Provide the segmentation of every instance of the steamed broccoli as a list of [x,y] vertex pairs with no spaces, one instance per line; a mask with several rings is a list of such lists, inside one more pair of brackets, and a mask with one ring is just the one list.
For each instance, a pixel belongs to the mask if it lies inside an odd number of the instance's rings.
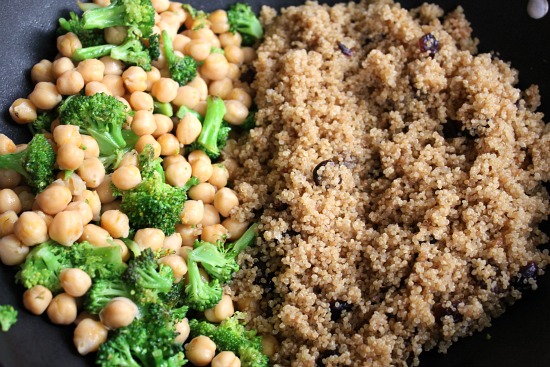
[[187,364],[182,346],[174,343],[176,337],[175,324],[185,317],[187,308],[171,309],[159,304],[149,304],[141,309],[142,317],[133,321],[130,325],[115,330],[106,342],[101,345],[98,352],[96,363],[104,367],[117,367],[121,366],[132,367],[179,367]]
[[115,26],[125,26],[138,28],[141,32],[143,37],[148,37],[152,32],[153,27],[155,23],[155,11],[150,0],[113,0],[109,6],[90,9],[84,12],[82,17],[84,29],[102,29]]
[[252,129],[256,126],[255,119],[255,115],[257,111],[254,109],[250,109],[247,117],[244,122],[240,125],[238,127],[240,131],[248,131]]
[[262,25],[248,4],[242,3],[232,4],[227,12],[228,19],[230,26],[230,31],[234,33],[239,32],[242,37],[242,46],[251,46],[258,40],[262,39],[264,34]]
[[223,291],[217,278],[209,282],[204,281],[200,274],[198,264],[189,255],[188,262],[188,275],[189,283],[185,289],[186,299],[185,297],[185,302],[190,308],[201,311],[214,307],[221,300]]
[[219,351],[231,351],[239,356],[243,367],[265,367],[269,366],[269,360],[267,356],[262,353],[262,348],[261,337],[256,335],[255,331],[247,330],[242,322],[244,319],[244,314],[240,312],[236,312],[233,316],[223,321],[218,326],[207,321],[199,321],[195,319],[188,320],[191,332],[190,336],[195,337],[199,335],[207,336],[215,342],[216,346]]
[[104,36],[104,32],[100,30],[93,29],[93,30],[83,28],[83,22],[81,18],[76,14],[74,12],[70,12],[70,19],[60,18],[59,23],[60,26],[57,31],[58,34],[64,34],[68,32],[74,33],[79,39],[83,47],[97,46],[102,45],[106,43]]
[[173,187],[165,182],[163,170],[159,159],[154,159],[154,151],[152,146],[147,145],[139,155],[138,158],[142,179],[141,183],[137,186],[127,191],[122,192],[121,210],[126,213],[129,219],[131,227],[136,230],[143,228],[159,228],[167,235],[171,235],[175,230],[175,225],[181,221],[180,214],[187,197],[187,192],[191,186],[198,184],[198,180],[192,177],[184,187]]
[[186,147],[186,151],[189,152],[195,150],[202,150],[212,159],[216,159],[220,154],[227,141],[231,129],[223,120],[226,110],[224,102],[221,98],[208,96],[206,113],[204,119],[201,132],[197,140],[190,145]]
[[17,310],[15,310],[13,306],[9,305],[0,305],[0,325],[1,329],[3,332],[7,332],[11,327],[11,326],[17,322],[17,318],[18,314]]
[[153,61],[157,60],[160,56],[160,36],[156,33],[151,35],[148,39],[148,44],[147,48],[149,53],[150,59]]
[[220,244],[216,245],[202,241],[196,241],[194,250],[190,252],[189,257],[193,260],[200,263],[209,275],[223,283],[228,283],[231,279],[233,274],[239,270],[239,266],[236,260],[237,255],[252,243],[256,237],[257,224],[252,224],[247,230],[238,240],[226,246]]
[[110,276],[112,277],[101,278],[94,280],[93,284],[86,294],[84,305],[85,310],[93,314],[98,314],[107,304],[110,300],[116,297],[125,297],[132,300],[132,294],[131,290],[121,278],[116,276]]
[[190,113],[194,115],[202,124],[203,120],[203,117],[196,111],[187,107],[184,105],[181,105],[176,113],[176,116],[180,119],[182,119],[186,114]]
[[51,132],[51,126],[53,122],[58,116],[57,112],[58,111],[54,110],[49,111],[41,112],[33,122],[29,126],[32,134],[35,135],[40,133]]
[[173,115],[173,110],[172,106],[170,102],[166,102],[162,103],[155,100],[154,103],[154,113],[162,114],[172,118]]
[[171,78],[176,81],[182,86],[186,85],[190,81],[196,77],[197,73],[197,63],[192,57],[187,55],[182,57],[175,55],[173,47],[172,41],[166,30],[162,30],[162,39],[164,47],[164,52],[168,65]]
[[22,175],[26,180],[28,185],[32,188],[34,192],[40,192],[54,181],[54,167],[56,160],[55,152],[46,138],[43,134],[36,134],[24,150],[14,153],[0,155],[0,169],[11,169]]

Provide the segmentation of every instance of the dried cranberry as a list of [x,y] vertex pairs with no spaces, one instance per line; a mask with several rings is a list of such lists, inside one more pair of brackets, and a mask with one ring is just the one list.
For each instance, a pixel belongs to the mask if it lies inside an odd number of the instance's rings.
[[340,50],[344,55],[348,56],[352,56],[353,54],[353,50],[349,48],[345,45],[342,43],[338,41],[337,44]]
[[430,33],[423,35],[419,40],[419,45],[421,52],[428,52],[431,57],[432,57],[438,52],[440,48],[440,44],[438,40]]
[[[327,166],[335,166],[336,164],[335,162],[329,159],[321,162],[313,169],[313,178],[316,185],[321,185],[323,180],[323,178],[321,174],[319,174],[319,171],[322,167]],[[327,185],[324,186],[328,189],[333,187],[331,186],[333,185]],[[342,182],[342,178],[340,176],[338,184]]]
[[512,282],[512,286],[518,290],[523,291],[527,290],[532,289],[531,282],[528,281],[532,279],[535,280],[537,279],[538,268],[537,264],[533,261],[529,261],[525,266],[521,267],[518,273],[515,278]]
[[335,321],[339,320],[342,316],[343,311],[348,311],[352,310],[353,306],[351,303],[343,301],[334,301],[336,302],[331,302],[329,306],[330,307],[331,315],[331,321]]
[[437,322],[442,323],[443,317],[447,316],[451,316],[455,323],[462,321],[463,317],[458,310],[458,306],[460,302],[456,301],[451,301],[451,307],[445,307],[440,303],[436,303],[433,307],[432,311]]

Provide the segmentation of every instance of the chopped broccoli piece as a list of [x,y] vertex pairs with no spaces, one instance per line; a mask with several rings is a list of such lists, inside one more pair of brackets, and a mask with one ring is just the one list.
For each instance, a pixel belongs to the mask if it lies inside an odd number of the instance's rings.
[[173,109],[171,103],[167,102],[163,103],[162,102],[154,101],[154,113],[157,113],[165,115],[169,117],[173,117]]
[[210,53],[217,53],[225,55],[225,53],[224,49],[223,49],[219,47],[211,47]]
[[101,278],[94,280],[93,284],[86,294],[84,305],[85,310],[93,314],[98,314],[107,304],[110,300],[116,297],[124,297],[132,299],[132,294],[131,290],[121,278],[116,276],[113,276],[105,278]]
[[106,7],[102,7],[86,10],[82,16],[84,29],[102,29],[115,26],[122,26],[135,27],[139,29],[143,37],[148,37],[152,32],[153,27],[155,23],[155,11],[150,0],[114,0]]
[[56,160],[55,152],[45,136],[42,134],[36,134],[32,139],[25,149],[20,152],[0,155],[0,169],[11,169],[22,175],[26,180],[28,185],[32,188],[34,192],[40,192],[54,181],[54,167]]
[[76,49],[71,56],[72,59],[77,62],[89,59],[97,59],[105,56],[109,56],[111,53],[111,51],[117,47],[117,45],[109,44],[102,44],[104,45],[91,46],[83,48]]
[[198,10],[194,8],[189,4],[183,4],[182,7],[189,15],[193,20],[193,23],[190,28],[193,30],[198,30],[204,27],[206,24],[207,19],[209,15],[208,13],[202,10]]
[[203,118],[198,112],[187,107],[183,105],[181,106],[180,106],[176,114],[177,117],[181,119],[188,113],[190,113],[194,115],[201,123],[203,122]]
[[188,275],[189,283],[185,289],[186,298],[185,299],[185,303],[191,308],[199,311],[203,311],[206,309],[214,307],[221,300],[223,292],[219,282],[217,279],[207,282],[203,280],[200,274],[198,264],[189,255],[188,262]]
[[186,148],[187,153],[194,150],[202,150],[212,159],[216,159],[220,154],[227,141],[231,129],[223,120],[226,110],[224,102],[221,98],[209,96],[207,100],[207,107],[201,132],[197,140]]
[[179,57],[174,53],[172,41],[166,30],[162,30],[162,39],[164,47],[164,52],[168,65],[171,78],[176,81],[182,86],[186,85],[190,81],[196,77],[197,73],[197,62],[190,56]]
[[10,305],[0,305],[0,326],[3,332],[7,332],[11,327],[11,326],[17,322],[18,311],[14,309],[14,307]]
[[70,19],[60,18],[59,21],[60,26],[57,31],[58,34],[64,34],[68,32],[74,33],[79,39],[83,47],[97,46],[102,45],[106,43],[103,31],[94,29],[92,30],[83,28],[82,20],[75,12],[70,12]]
[[259,20],[254,13],[249,5],[244,3],[236,3],[231,5],[227,13],[228,19],[230,26],[230,31],[234,33],[239,32],[242,37],[242,46],[252,46],[257,40],[261,40],[263,37],[263,28]]
[[155,33],[150,36],[148,40],[148,50],[150,57],[152,61],[158,60],[160,56],[160,37],[159,35]]
[[231,351],[240,356],[242,367],[265,367],[269,366],[269,360],[267,356],[262,353],[262,348],[261,337],[256,335],[256,331],[247,330],[242,322],[244,319],[244,314],[240,312],[236,312],[233,316],[223,321],[218,326],[207,321],[199,321],[196,319],[189,320],[189,324],[192,338],[201,335],[207,336],[215,342],[216,346],[219,351]]
[[254,109],[250,109],[247,117],[244,122],[240,125],[239,124],[238,129],[241,131],[248,131],[252,129],[256,126],[255,119],[255,115],[257,111]]
[[51,126],[52,124],[58,116],[56,109],[50,111],[43,112],[38,115],[36,120],[29,124],[30,129],[32,134],[35,135],[40,133],[51,132]]

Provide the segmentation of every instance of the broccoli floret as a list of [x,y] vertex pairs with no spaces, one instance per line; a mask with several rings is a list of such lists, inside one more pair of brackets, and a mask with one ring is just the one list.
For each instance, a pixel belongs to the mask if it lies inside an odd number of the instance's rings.
[[186,298],[185,299],[185,303],[191,308],[199,311],[203,311],[206,309],[214,307],[221,300],[223,291],[218,280],[214,279],[209,282],[203,280],[200,274],[197,262],[188,257],[188,275],[189,283],[185,289]]
[[114,277],[101,278],[94,280],[93,284],[86,294],[84,305],[85,310],[93,314],[98,314],[107,304],[110,300],[116,297],[124,297],[132,299],[132,295],[131,288],[127,286],[125,282],[123,282],[121,278],[113,276]]
[[198,10],[194,8],[189,4],[183,4],[182,7],[189,15],[193,20],[193,23],[190,28],[193,30],[198,30],[204,27],[208,18],[209,14],[206,12],[202,10]]
[[173,117],[173,109],[171,103],[167,102],[163,103],[162,102],[154,101],[154,113],[157,113],[165,115],[169,117]]
[[139,29],[144,37],[148,37],[152,32],[153,27],[155,23],[155,11],[150,0],[113,0],[109,6],[90,9],[84,12],[83,17],[83,29],[102,29],[115,26],[122,26],[135,27]]
[[101,30],[92,30],[83,28],[83,22],[81,18],[74,12],[70,12],[70,19],[60,18],[59,23],[60,26],[57,31],[58,34],[64,34],[68,32],[74,33],[79,39],[83,47],[87,47],[96,46],[102,45],[106,43],[104,36],[104,32]]
[[164,52],[168,65],[171,78],[176,81],[182,86],[186,85],[190,81],[196,77],[197,73],[197,63],[192,57],[187,55],[182,57],[175,55],[173,48],[172,40],[166,30],[162,30],[162,39],[164,47]]
[[126,270],[126,266],[122,260],[120,248],[118,245],[98,247],[86,241],[75,243],[67,249],[73,267],[79,268],[89,274],[92,279],[109,277],[114,276],[119,276]]
[[191,113],[192,114],[202,123],[203,121],[203,117],[196,111],[189,108],[184,105],[181,105],[176,113],[176,116],[180,119],[182,119],[187,113]]
[[20,152],[0,155],[0,169],[11,169],[22,175],[26,180],[28,185],[32,188],[34,192],[40,192],[54,181],[54,167],[56,160],[55,152],[45,136],[42,134],[37,134],[32,139],[25,149]]
[[148,40],[148,50],[150,57],[152,61],[158,60],[160,56],[160,37],[159,35],[155,33],[150,36]]
[[142,177],[141,183],[137,186],[127,191],[122,192],[121,210],[126,213],[129,219],[131,227],[135,230],[143,228],[156,228],[160,229],[167,235],[173,234],[175,230],[175,225],[181,221],[180,214],[187,197],[187,192],[190,187],[199,183],[197,179],[192,177],[184,187],[174,187],[165,183],[163,170],[159,159],[154,159],[154,151],[152,146],[147,145],[139,155],[138,160]]
[[215,325],[207,321],[199,321],[196,319],[189,320],[189,324],[192,338],[201,335],[209,336],[215,343],[218,351],[231,351],[240,356],[242,367],[269,367],[269,358],[262,353],[262,348],[261,337],[256,335],[256,332],[252,330],[247,330],[242,322],[244,319],[244,314],[240,312],[236,312],[233,316],[223,321],[219,325]]
[[257,40],[261,40],[263,37],[263,28],[259,20],[254,13],[249,5],[244,3],[236,3],[231,5],[227,13],[231,33],[239,32],[242,37],[242,46],[252,46]]
[[189,254],[190,258],[197,262],[200,262],[203,267],[209,275],[217,279],[222,283],[226,283],[230,281],[234,273],[239,270],[239,266],[236,260],[237,255],[247,247],[251,245],[256,237],[257,224],[252,224],[247,230],[238,240],[226,246],[220,244],[216,245],[202,241],[196,241],[194,250]]
[[212,159],[218,158],[227,141],[231,129],[223,120],[226,110],[225,104],[221,98],[209,96],[207,100],[207,107],[200,135],[196,141],[186,147],[186,153],[195,150],[202,150]]
[[36,120],[29,124],[29,127],[33,135],[46,132],[51,132],[51,126],[53,122],[58,116],[56,109],[49,111],[43,112],[38,115]]
[[17,310],[15,310],[13,306],[9,305],[0,305],[0,326],[3,332],[7,332],[11,327],[11,326],[17,322],[17,318],[18,314]]
[[176,337],[175,324],[185,317],[187,308],[171,309],[159,304],[151,304],[142,308],[141,318],[135,320],[128,326],[120,328],[111,334],[108,340],[100,346],[97,356],[96,363],[104,367],[127,366],[136,367],[140,366],[147,367],[179,367],[185,365],[186,361],[182,346],[174,343]]
[[248,131],[252,129],[256,126],[255,119],[255,115],[257,111],[254,109],[250,109],[247,117],[244,122],[240,125],[238,127],[240,131]]

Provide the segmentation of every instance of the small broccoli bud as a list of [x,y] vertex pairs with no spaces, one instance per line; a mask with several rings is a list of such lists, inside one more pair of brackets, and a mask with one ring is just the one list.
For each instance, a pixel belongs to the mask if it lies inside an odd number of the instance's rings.
[[7,332],[11,327],[11,326],[17,322],[17,318],[18,314],[17,310],[15,310],[13,306],[9,305],[0,305],[0,326],[3,332]]

